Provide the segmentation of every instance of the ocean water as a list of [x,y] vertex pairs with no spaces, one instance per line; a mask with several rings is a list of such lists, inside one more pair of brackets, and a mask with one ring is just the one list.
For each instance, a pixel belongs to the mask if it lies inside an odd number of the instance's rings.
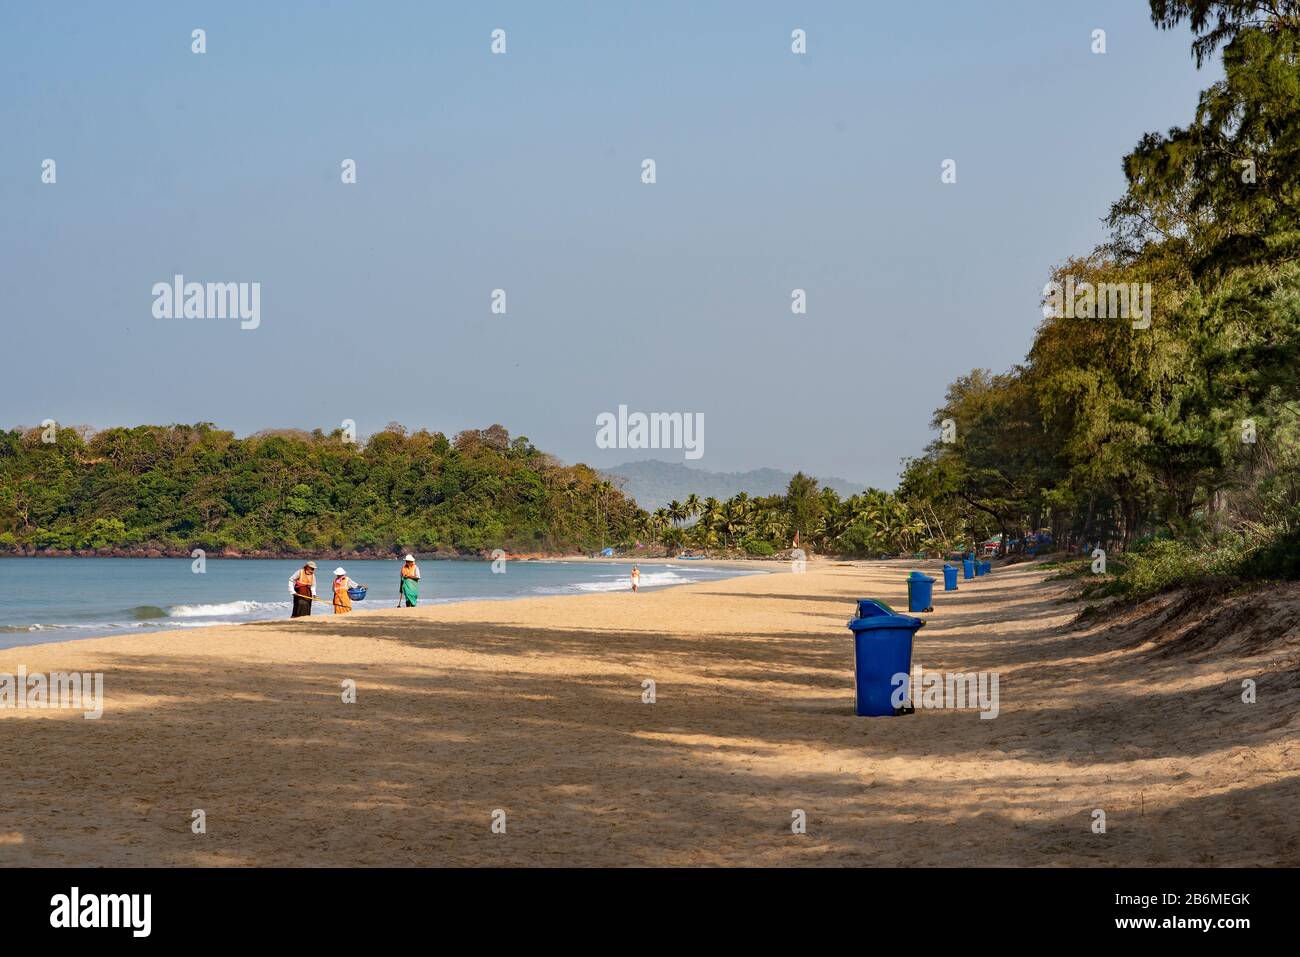
[[[290,616],[289,578],[301,565],[292,560],[208,559],[204,574],[193,573],[191,559],[47,558],[1,558],[0,563],[0,647],[146,631],[224,625]],[[497,600],[546,595],[571,595],[630,590],[630,562],[519,561],[506,563],[504,573],[493,573],[491,561],[427,561],[421,561],[420,605],[473,600]],[[333,569],[341,563],[352,579],[370,587],[366,599],[353,604],[356,613],[397,606],[399,561],[320,561],[317,589],[320,598],[330,598]],[[764,569],[721,568],[694,561],[641,565],[641,589],[764,573]],[[332,614],[332,608],[317,604],[312,614]]]

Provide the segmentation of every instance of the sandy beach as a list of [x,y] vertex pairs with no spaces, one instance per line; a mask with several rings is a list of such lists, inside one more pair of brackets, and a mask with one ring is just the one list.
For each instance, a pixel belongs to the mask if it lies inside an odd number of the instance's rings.
[[[852,600],[871,595],[905,608],[904,577],[914,564],[813,562],[805,575],[782,572],[647,592],[468,603],[32,646],[0,651],[0,672],[102,671],[106,687],[104,717],[86,721],[79,712],[0,710],[0,865],[601,865],[1133,865],[1300,865],[1300,633],[1297,586],[1232,625],[1147,616],[1073,625],[1078,607],[1040,565],[1013,565],[943,596],[917,639],[914,662],[931,671],[996,671],[1000,678],[1000,714],[986,721],[975,710],[933,710],[885,720],[853,716]],[[1257,682],[1258,702],[1241,702],[1242,680]],[[807,834],[792,833],[794,811],[806,814]],[[190,828],[195,809],[205,813],[206,834]],[[356,681],[356,703],[340,700],[347,680]],[[491,830],[496,810],[505,811],[505,834]],[[646,680],[654,681],[656,703],[642,702]],[[1092,830],[1098,809],[1106,813],[1106,833]]]

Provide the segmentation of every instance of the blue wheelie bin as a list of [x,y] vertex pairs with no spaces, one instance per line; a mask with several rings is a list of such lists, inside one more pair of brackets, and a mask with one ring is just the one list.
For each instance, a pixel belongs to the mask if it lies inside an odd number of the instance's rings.
[[974,563],[974,572],[977,577],[983,576],[985,573],[985,563],[981,560],[976,560]]
[[907,581],[909,600],[908,604],[909,612],[932,612],[932,590],[935,579],[917,571],[912,571]]
[[948,564],[943,565],[944,591],[953,591],[958,590],[957,581],[957,577],[958,571],[956,567]]
[[972,579],[975,575],[975,564],[973,560],[968,557],[963,559],[962,563],[963,579]]
[[910,680],[912,648],[914,633],[926,624],[921,620],[910,616],[892,614],[853,619],[848,626],[855,635],[855,713],[859,716],[892,716],[909,712],[901,703],[911,698],[904,689],[896,697],[895,690],[907,688],[895,677],[900,675]]
[[992,567],[991,562],[987,560],[983,562],[984,568],[984,574],[991,574]]

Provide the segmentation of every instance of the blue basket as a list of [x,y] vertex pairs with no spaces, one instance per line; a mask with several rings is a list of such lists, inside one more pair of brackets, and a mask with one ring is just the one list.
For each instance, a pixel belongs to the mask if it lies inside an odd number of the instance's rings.
[[357,587],[355,588],[349,588],[348,591],[349,598],[355,601],[365,600],[367,589],[363,587]]

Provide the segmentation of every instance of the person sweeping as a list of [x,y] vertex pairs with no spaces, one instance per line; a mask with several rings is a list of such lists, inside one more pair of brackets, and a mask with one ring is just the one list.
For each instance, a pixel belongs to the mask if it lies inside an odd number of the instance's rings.
[[333,608],[336,615],[349,613],[353,610],[352,599],[349,593],[349,589],[367,587],[356,582],[350,578],[342,567],[337,567],[334,572],[333,591]]
[[399,606],[413,607],[417,605],[419,591],[420,571],[413,554],[406,554],[401,571],[399,598]]
[[313,600],[316,596],[316,588],[315,571],[318,565],[313,561],[309,561],[289,579],[289,590],[293,598],[291,617],[310,616]]

